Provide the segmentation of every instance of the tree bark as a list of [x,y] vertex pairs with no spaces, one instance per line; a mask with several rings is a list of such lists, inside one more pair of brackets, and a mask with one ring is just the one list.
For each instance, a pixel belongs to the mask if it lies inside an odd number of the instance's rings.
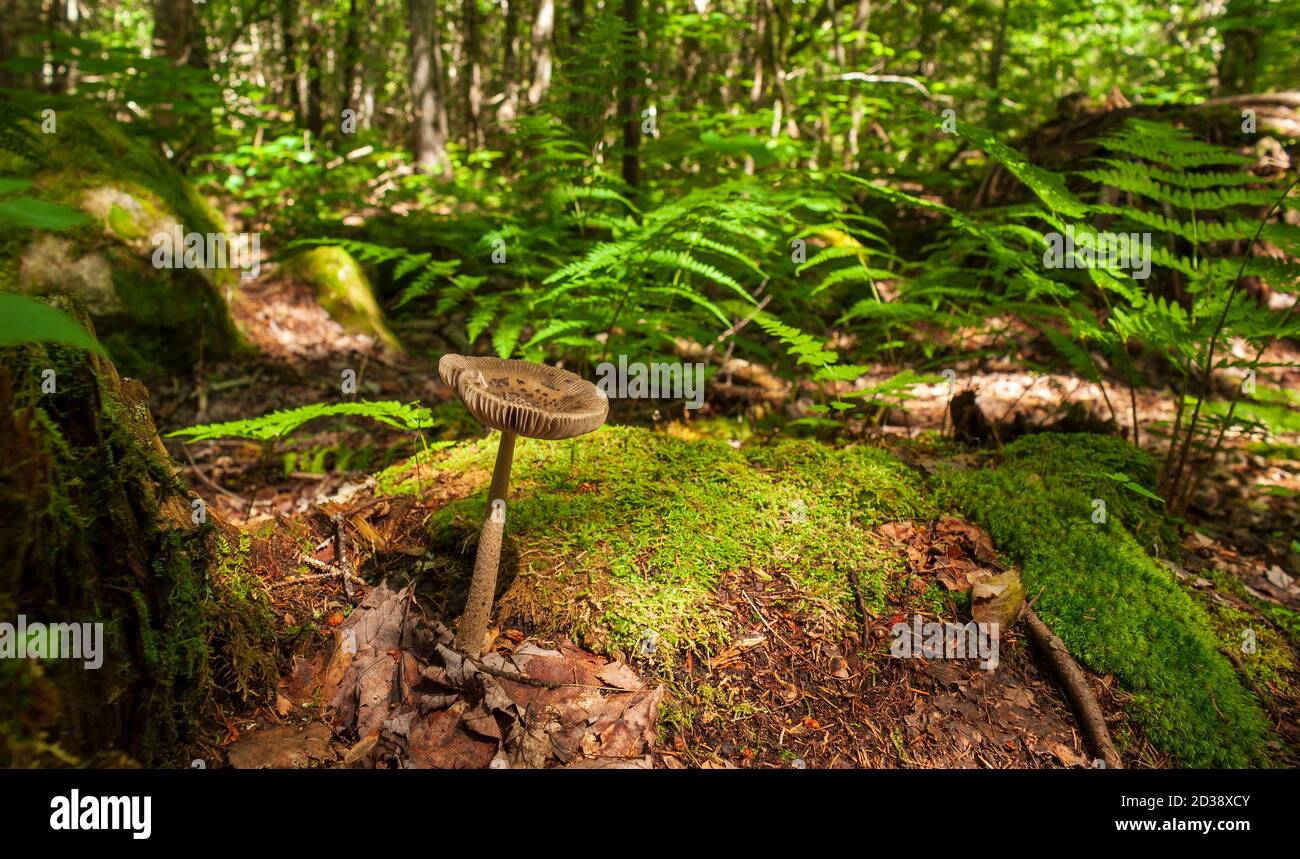
[[[198,498],[175,476],[176,467],[160,441],[148,409],[148,392],[140,382],[120,377],[110,360],[87,352],[35,343],[0,349],[0,511],[0,616],[9,622],[76,624],[80,635],[65,640],[81,649],[56,659],[0,658],[0,766],[117,766],[164,761],[198,721],[215,690],[214,678],[240,677],[262,696],[275,686],[274,641],[268,607],[262,604],[260,618],[248,597],[227,601],[224,581],[216,576],[215,514],[196,515]],[[216,637],[232,632],[255,634],[243,643],[268,650],[250,659],[257,669],[245,677],[242,666],[221,661],[231,642]],[[61,305],[94,334],[84,308],[71,298],[60,298]]]
[[532,82],[528,92],[529,105],[538,105],[549,88],[552,74],[552,40],[554,28],[554,0],[537,0],[536,12],[531,33],[531,56],[533,68]]
[[314,140],[319,140],[324,130],[323,99],[324,23],[312,17],[309,24],[309,36],[306,72],[307,86],[306,126]]
[[283,83],[287,100],[287,105],[294,115],[296,123],[301,123],[303,119],[303,112],[302,108],[303,96],[298,65],[296,32],[297,20],[297,0],[280,0],[279,8],[282,50]]
[[[8,60],[26,56],[31,53],[31,49],[26,47],[23,37],[41,30],[40,3],[35,0],[0,0],[0,20],[4,24],[0,29],[0,61]],[[13,71],[0,67],[0,87],[37,89],[40,78],[39,72],[27,72]]]
[[466,63],[465,86],[466,140],[468,148],[474,150],[483,144],[483,136],[481,124],[482,102],[482,79],[481,60],[482,54],[480,28],[480,13],[477,0],[463,0],[463,37]]
[[639,158],[640,136],[640,106],[639,53],[640,37],[638,0],[622,0],[622,16],[627,26],[628,38],[623,62],[624,70],[620,91],[619,111],[624,119],[622,165],[622,178],[631,188],[640,186],[640,165]]
[[192,0],[154,0],[154,21],[153,42],[155,55],[170,58],[174,65],[188,65],[198,68],[208,68],[208,60],[204,38],[198,13]]
[[989,71],[990,102],[988,106],[989,126],[997,130],[1001,125],[1001,109],[1000,78],[1006,47],[1006,37],[1010,0],[1002,0]]
[[346,21],[346,30],[341,57],[341,71],[340,80],[342,92],[342,109],[350,109],[355,112],[359,127],[361,123],[362,72],[360,46],[362,30],[367,26],[361,13],[359,0],[349,0],[349,9]]
[[1223,49],[1217,69],[1216,96],[1253,93],[1259,73],[1259,50],[1260,28],[1246,22],[1263,15],[1257,0],[1230,0],[1226,8],[1219,28],[1223,34]]
[[497,114],[498,124],[507,129],[512,126],[518,109],[519,73],[519,51],[518,30],[519,10],[522,0],[503,0],[506,6],[506,13],[503,26],[501,102]]
[[440,83],[441,62],[438,53],[437,25],[432,0],[408,0],[410,35],[410,87],[413,110],[413,156],[417,166],[422,172],[449,177],[450,169],[446,151],[445,109],[441,102]]

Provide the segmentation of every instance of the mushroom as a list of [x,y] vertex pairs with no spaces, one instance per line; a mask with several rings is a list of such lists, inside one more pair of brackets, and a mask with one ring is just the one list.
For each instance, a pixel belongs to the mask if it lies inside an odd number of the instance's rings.
[[505,521],[505,507],[516,436],[555,440],[579,436],[595,430],[604,423],[608,413],[608,398],[595,385],[568,371],[528,361],[447,354],[439,360],[439,375],[454,391],[472,415],[484,425],[501,433],[488,499],[488,511],[482,527],[470,589],[455,642],[458,649],[476,658],[480,655],[495,590]]

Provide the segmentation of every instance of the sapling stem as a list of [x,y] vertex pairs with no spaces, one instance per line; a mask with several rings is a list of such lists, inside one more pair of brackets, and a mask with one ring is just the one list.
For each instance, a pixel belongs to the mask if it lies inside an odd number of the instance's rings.
[[[487,624],[495,592],[505,523],[504,508],[509,489],[509,482],[516,437],[516,432],[503,431],[499,443],[488,499],[487,511],[480,534],[474,570],[462,619],[457,631],[455,643],[458,650],[475,658],[481,654],[487,629]],[[503,505],[495,505],[499,499]]]

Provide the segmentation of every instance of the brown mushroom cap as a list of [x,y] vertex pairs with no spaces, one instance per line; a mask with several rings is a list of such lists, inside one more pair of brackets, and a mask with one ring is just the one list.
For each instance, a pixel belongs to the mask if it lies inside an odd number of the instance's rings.
[[454,390],[470,412],[485,426],[527,437],[555,440],[583,435],[601,426],[608,415],[608,399],[595,385],[568,371],[528,361],[447,354],[439,360],[439,375]]

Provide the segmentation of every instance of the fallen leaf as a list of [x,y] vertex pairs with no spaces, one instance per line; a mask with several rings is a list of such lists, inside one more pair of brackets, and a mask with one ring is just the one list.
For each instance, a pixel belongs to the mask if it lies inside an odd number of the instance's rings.
[[300,769],[308,767],[312,761],[327,762],[334,757],[328,746],[332,733],[327,725],[313,721],[305,727],[283,726],[253,731],[242,734],[228,749],[227,757],[231,766],[237,769]]
[[973,583],[971,596],[972,616],[977,623],[998,623],[1003,630],[1010,628],[1017,619],[1024,600],[1024,590],[1018,572],[1012,569],[995,576],[989,576]]
[[343,763],[344,766],[353,766],[367,756],[377,743],[380,731],[376,730],[361,739],[349,749],[344,758]]

